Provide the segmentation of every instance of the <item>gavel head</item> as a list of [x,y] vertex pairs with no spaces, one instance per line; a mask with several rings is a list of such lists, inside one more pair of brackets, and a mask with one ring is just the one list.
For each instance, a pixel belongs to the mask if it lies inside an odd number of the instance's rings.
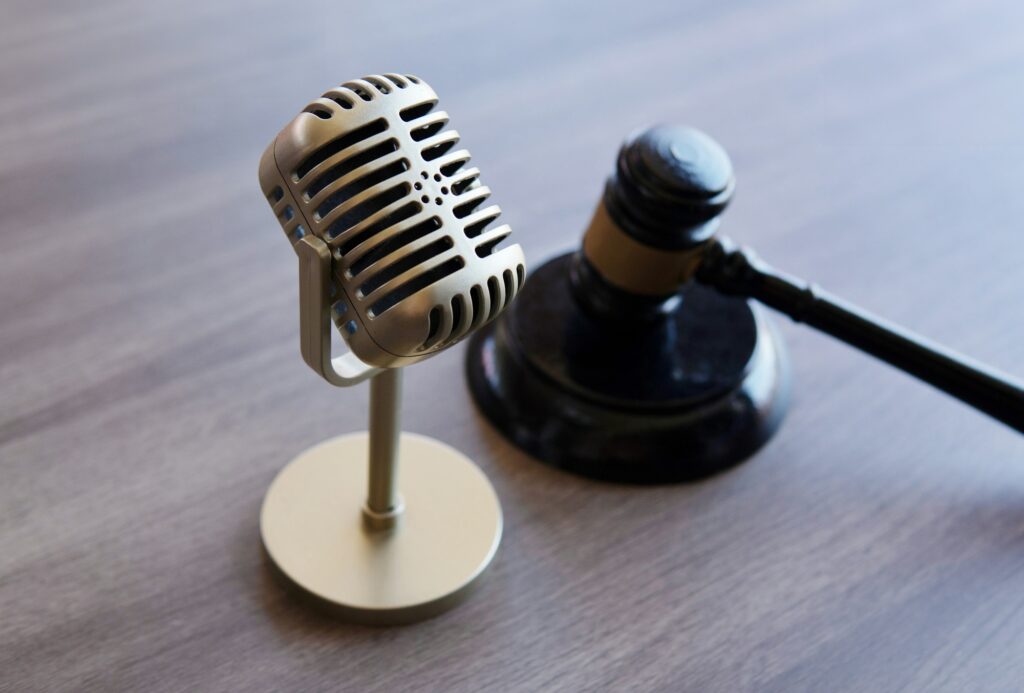
[[579,249],[552,259],[534,271],[517,300],[494,325],[473,337],[466,362],[470,388],[483,412],[511,440],[545,462],[590,477],[635,483],[695,480],[738,463],[762,445],[778,426],[786,407],[788,384],[782,347],[765,314],[743,299],[722,295],[692,279],[714,243],[720,215],[732,198],[735,182],[729,156],[709,136],[691,128],[662,125],[641,131],[625,140]]
[[714,236],[719,224],[719,216],[730,201],[736,184],[730,159],[722,147],[698,129],[661,124],[633,134],[621,146],[617,160],[583,240],[582,251],[574,274],[574,291],[583,303],[599,311],[622,308],[635,315],[656,312],[692,277],[698,265],[704,244]]

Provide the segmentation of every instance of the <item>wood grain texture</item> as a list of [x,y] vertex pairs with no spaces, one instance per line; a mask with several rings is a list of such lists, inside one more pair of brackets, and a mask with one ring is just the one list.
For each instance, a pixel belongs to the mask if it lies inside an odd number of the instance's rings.
[[795,368],[795,403],[779,436],[749,464],[699,485],[638,489],[590,482],[550,470],[513,449],[476,414],[463,384],[461,346],[407,372],[406,426],[458,446],[486,469],[505,505],[506,535],[494,570],[470,603],[434,621],[390,631],[346,626],[298,604],[271,579],[261,556],[256,516],[269,481],[290,457],[318,440],[364,427],[367,390],[338,391],[317,380],[298,354],[295,261],[255,184],[257,159],[269,138],[312,96],[343,79],[388,69],[418,73],[435,86],[533,264],[577,243],[622,136],[649,121],[687,122],[711,132],[732,154],[740,185],[725,228],[775,264],[1004,370],[1023,374],[1024,252],[1024,4],[1010,0],[936,0],[930,3],[673,1],[645,3],[303,3],[165,3],[8,0],[0,34],[0,496],[0,690],[335,690],[1010,691],[1024,686],[1024,447],[1019,436],[880,364],[799,327],[784,325]]

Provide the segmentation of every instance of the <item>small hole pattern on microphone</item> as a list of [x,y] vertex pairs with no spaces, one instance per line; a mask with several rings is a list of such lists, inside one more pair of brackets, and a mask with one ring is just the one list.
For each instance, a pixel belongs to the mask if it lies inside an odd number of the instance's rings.
[[261,158],[259,176],[263,192],[293,248],[308,234],[320,239],[331,249],[335,293],[333,316],[350,349],[365,363],[379,367],[399,367],[421,360],[457,342],[502,312],[524,284],[526,273],[521,246],[505,242],[512,230],[506,225],[495,225],[501,208],[487,202],[491,191],[480,182],[480,170],[470,166],[470,152],[459,147],[460,135],[448,127],[448,114],[437,109],[438,98],[432,87],[413,75],[386,73],[342,83],[308,104],[272,141]]

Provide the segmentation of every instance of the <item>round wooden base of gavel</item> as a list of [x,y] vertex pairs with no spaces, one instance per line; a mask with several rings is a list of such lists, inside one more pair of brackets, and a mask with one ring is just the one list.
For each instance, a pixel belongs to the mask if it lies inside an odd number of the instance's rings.
[[702,249],[714,234],[735,187],[731,164],[724,150],[704,134],[687,128],[657,127],[631,136],[621,149],[579,251],[557,257],[533,272],[514,304],[487,330],[477,334],[471,342],[467,367],[471,390],[484,413],[509,438],[543,461],[588,477],[635,483],[650,483],[695,480],[738,464],[764,444],[780,424],[788,403],[788,372],[783,346],[763,310],[741,297],[731,297],[684,278],[700,263]]
[[669,314],[647,322],[610,325],[608,321],[579,309],[568,286],[572,253],[553,259],[534,272],[504,318],[473,336],[468,352],[467,371],[470,389],[487,418],[514,443],[544,462],[587,477],[630,483],[656,483],[697,480],[738,464],[759,449],[778,428],[788,404],[789,374],[783,345],[764,311],[746,300],[722,296],[697,284],[687,288]]

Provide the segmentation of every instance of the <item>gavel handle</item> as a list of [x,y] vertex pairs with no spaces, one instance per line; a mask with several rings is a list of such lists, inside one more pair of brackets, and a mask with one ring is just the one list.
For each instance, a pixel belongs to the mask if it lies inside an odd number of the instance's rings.
[[727,239],[710,240],[696,275],[697,280],[727,294],[753,298],[791,317],[794,321],[806,323],[894,366],[957,398],[1024,434],[1024,385],[1005,375],[859,309],[803,281],[776,271],[747,250],[737,246]]

